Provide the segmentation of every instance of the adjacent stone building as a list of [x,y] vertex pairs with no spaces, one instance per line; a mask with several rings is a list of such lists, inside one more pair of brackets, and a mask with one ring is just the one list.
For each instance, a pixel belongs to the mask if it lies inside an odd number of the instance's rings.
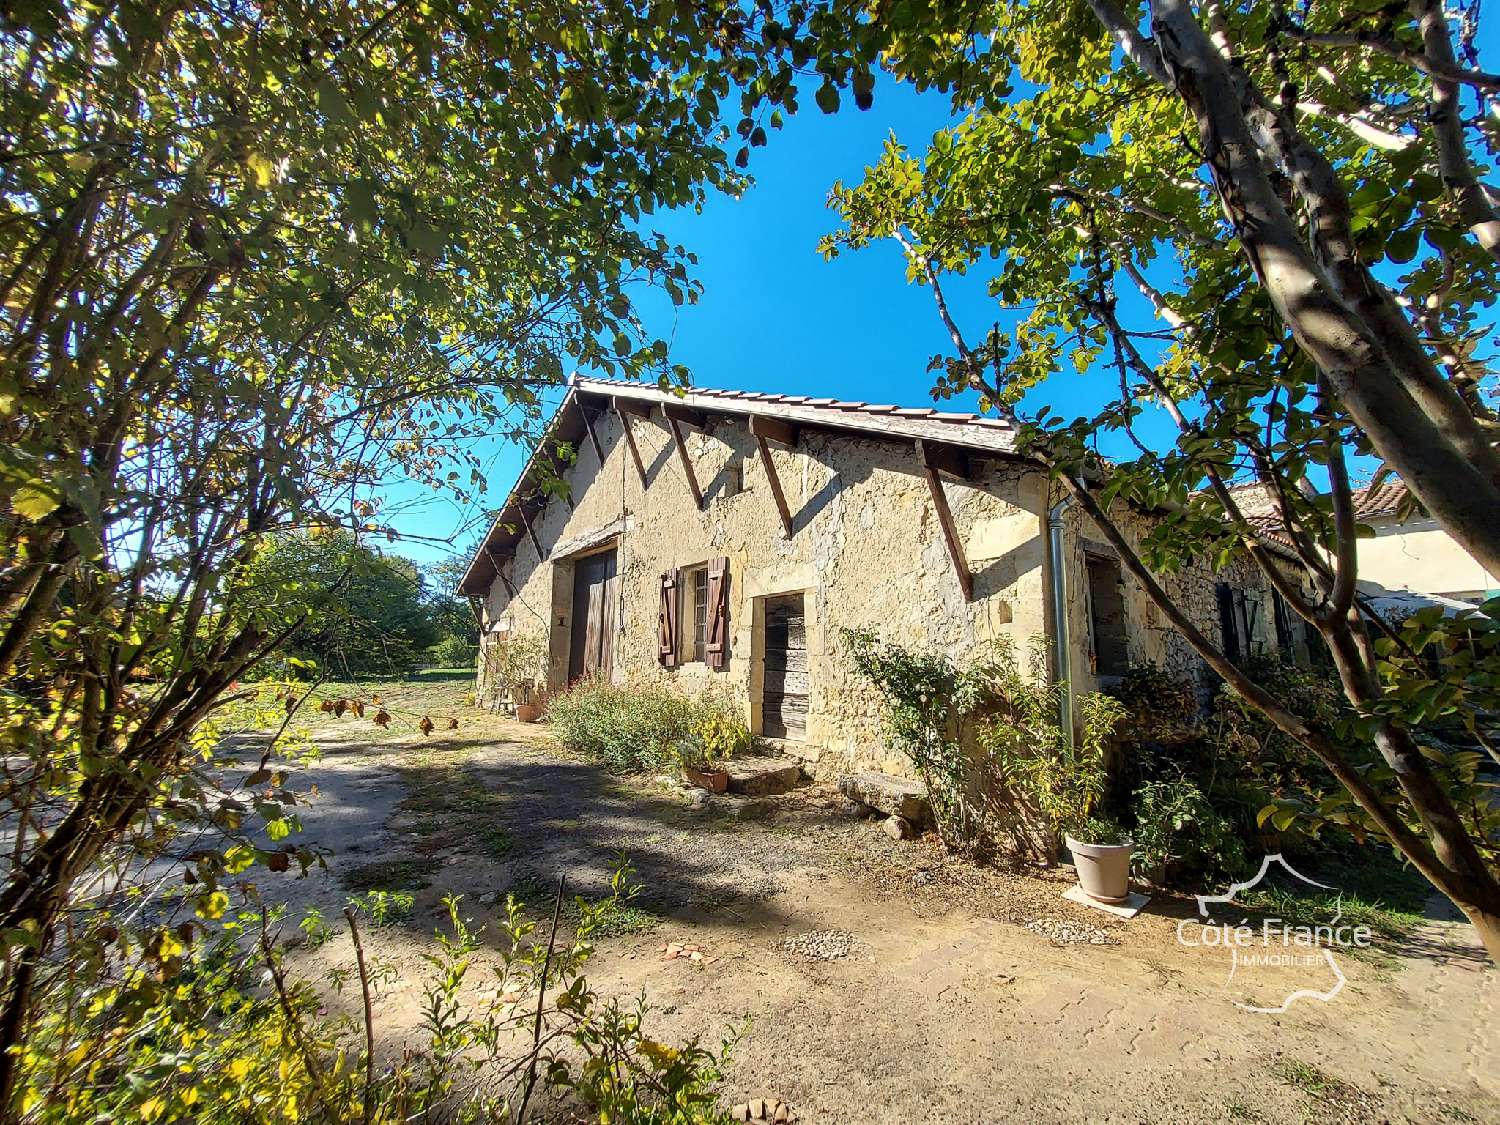
[[[497,636],[524,631],[545,637],[552,691],[588,674],[623,682],[666,679],[687,692],[720,692],[742,709],[752,731],[835,769],[874,768],[905,772],[881,745],[878,699],[856,674],[839,640],[842,627],[868,628],[902,645],[941,649],[958,658],[1003,635],[1024,655],[1035,638],[1066,638],[1066,659],[1052,668],[1078,692],[1092,690],[1135,662],[1151,660],[1185,674],[1202,675],[1200,663],[1121,568],[1113,551],[1036,464],[1016,454],[1012,430],[998,418],[823,399],[696,389],[685,391],[574,377],[537,455],[551,457],[561,442],[577,454],[560,473],[570,486],[566,498],[548,498],[534,456],[472,562],[460,590],[476,600],[486,640],[480,652],[480,697],[495,698],[483,665],[487,646]],[[1254,567],[1235,563],[1226,572],[1175,575],[1173,589],[1207,631],[1241,653],[1295,643],[1290,623]]]

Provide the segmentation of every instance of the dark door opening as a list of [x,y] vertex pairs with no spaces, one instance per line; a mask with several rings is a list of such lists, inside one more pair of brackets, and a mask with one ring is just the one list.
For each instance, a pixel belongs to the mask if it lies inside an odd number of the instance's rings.
[[762,733],[768,737],[800,740],[805,738],[809,683],[803,594],[767,599],[765,606],[764,675],[762,697]]
[[1128,627],[1121,568],[1117,561],[1089,555],[1086,559],[1092,664],[1095,675],[1102,677],[1122,677],[1129,669]]
[[596,675],[608,680],[612,673],[613,636],[615,631],[618,583],[616,551],[612,549],[578,559],[575,563],[568,677],[570,683],[584,677]]

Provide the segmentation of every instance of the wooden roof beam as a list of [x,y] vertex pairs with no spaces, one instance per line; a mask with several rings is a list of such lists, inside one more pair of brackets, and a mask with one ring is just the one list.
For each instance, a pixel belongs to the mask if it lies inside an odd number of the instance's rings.
[[946,460],[942,447],[935,448],[918,439],[916,446],[947,550],[955,570],[961,592],[966,602],[973,600],[972,574],[969,569],[946,496],[940,472],[951,472],[958,467],[967,471],[967,460],[963,459],[963,465],[956,465],[949,461],[946,469],[943,464]]
[[605,455],[594,425],[594,421],[587,407],[580,401],[578,405],[591,444],[602,468],[605,460]]
[[662,408],[663,413],[669,421],[684,425],[701,432],[707,430],[708,418],[706,413],[700,410],[669,403],[663,403]]
[[959,480],[969,480],[971,476],[971,467],[967,454],[958,448],[917,438],[915,444],[919,459],[924,468],[937,471]]
[[634,436],[630,416],[650,418],[651,412],[649,406],[642,409],[640,404],[616,396],[610,400],[615,411],[620,419],[624,437],[628,447],[643,490],[648,486],[644,463]]
[[670,413],[665,413],[691,493],[697,507],[701,510],[704,505],[703,495],[696,478],[681,428],[681,422]]
[[[765,470],[769,486],[787,539],[793,538],[793,526],[787,503],[772,456],[767,437],[757,433],[755,435],[761,460]],[[752,417],[752,432],[754,432],[754,421]]]
[[653,404],[619,396],[612,396],[611,401],[616,412],[622,415],[632,415],[647,420],[651,419],[653,412]]
[[749,418],[749,430],[763,445],[767,440],[792,449],[797,445],[798,430],[794,425],[782,420],[766,416],[751,414]]
[[546,556],[535,533],[533,526],[525,511],[525,502],[517,504],[517,510],[519,517],[532,544],[538,555],[539,560],[545,560]]

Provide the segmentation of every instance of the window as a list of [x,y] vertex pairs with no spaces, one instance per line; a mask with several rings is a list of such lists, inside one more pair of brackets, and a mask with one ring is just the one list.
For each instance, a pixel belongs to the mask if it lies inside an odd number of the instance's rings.
[[1121,568],[1117,560],[1088,554],[1086,561],[1091,651],[1091,661],[1094,673],[1100,677],[1116,677],[1125,675],[1129,666],[1127,619]]
[[704,661],[706,653],[708,607],[708,567],[705,563],[689,567],[681,570],[680,596],[682,600],[682,611],[679,616],[681,634],[679,648],[683,661]]

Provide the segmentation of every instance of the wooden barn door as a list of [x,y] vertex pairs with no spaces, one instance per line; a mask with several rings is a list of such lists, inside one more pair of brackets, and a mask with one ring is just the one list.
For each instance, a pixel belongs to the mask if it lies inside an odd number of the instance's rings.
[[762,702],[762,733],[767,737],[801,740],[805,737],[809,682],[803,595],[797,594],[767,600],[765,607],[765,650]]
[[612,550],[580,558],[575,564],[569,668],[569,683],[585,676],[597,675],[609,680],[612,670],[613,637],[615,630],[618,583],[616,551]]

